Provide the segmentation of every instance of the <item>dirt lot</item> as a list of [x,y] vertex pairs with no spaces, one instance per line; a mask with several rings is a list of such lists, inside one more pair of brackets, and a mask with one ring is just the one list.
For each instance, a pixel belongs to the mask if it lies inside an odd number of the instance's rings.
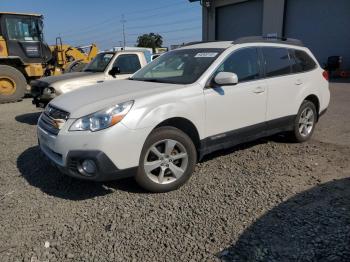
[[332,101],[327,114],[321,120],[313,140],[303,144],[290,144],[281,136],[261,140],[226,151],[213,154],[197,165],[195,174],[185,186],[177,191],[165,194],[149,194],[144,192],[131,180],[99,184],[80,181],[61,175],[40,156],[35,134],[36,122],[40,112],[31,105],[30,99],[14,104],[0,105],[0,261],[213,261],[217,260],[240,261],[350,261],[350,84],[337,83],[331,85]]

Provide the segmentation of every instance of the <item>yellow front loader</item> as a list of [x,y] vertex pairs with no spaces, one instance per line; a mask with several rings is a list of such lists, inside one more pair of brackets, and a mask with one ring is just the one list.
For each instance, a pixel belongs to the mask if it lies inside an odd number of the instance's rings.
[[63,44],[61,38],[57,38],[55,46],[49,46],[45,43],[43,35],[43,16],[36,14],[10,13],[0,12],[0,104],[10,102],[18,101],[22,99],[26,93],[27,85],[30,81],[44,76],[57,75],[66,72],[77,71],[92,60],[98,52],[98,50],[95,44],[84,47],[74,47]]
[[64,72],[71,72],[80,71],[87,64],[97,55],[99,51],[96,45],[92,44],[87,46],[75,47],[66,44],[62,44],[61,38],[60,37],[56,39],[56,45],[49,47],[53,55],[53,59],[55,59],[55,63],[51,66],[48,67],[50,73],[46,75],[55,75],[60,74]]

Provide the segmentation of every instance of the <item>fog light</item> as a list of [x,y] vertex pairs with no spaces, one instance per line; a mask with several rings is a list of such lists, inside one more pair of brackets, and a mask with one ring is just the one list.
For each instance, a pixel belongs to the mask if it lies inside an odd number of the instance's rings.
[[92,175],[97,171],[97,167],[94,161],[92,160],[84,160],[81,165],[83,171],[88,174],[91,175]]

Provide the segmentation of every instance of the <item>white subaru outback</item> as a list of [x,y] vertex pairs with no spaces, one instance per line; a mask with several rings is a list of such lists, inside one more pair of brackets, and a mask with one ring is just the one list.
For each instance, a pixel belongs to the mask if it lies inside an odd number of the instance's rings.
[[101,181],[117,179],[129,176],[135,176],[137,182],[147,190],[155,192],[164,192],[176,189],[185,183],[190,177],[196,164],[205,154],[259,138],[282,132],[288,133],[296,142],[303,142],[309,139],[312,135],[319,117],[326,111],[330,98],[328,75],[320,66],[311,52],[300,41],[288,39],[281,40],[258,37],[250,37],[231,42],[194,43],[163,55],[133,75],[130,79],[106,83],[84,88],[59,97],[50,102],[38,121],[38,138],[41,150],[63,172],[71,176],[88,180]]

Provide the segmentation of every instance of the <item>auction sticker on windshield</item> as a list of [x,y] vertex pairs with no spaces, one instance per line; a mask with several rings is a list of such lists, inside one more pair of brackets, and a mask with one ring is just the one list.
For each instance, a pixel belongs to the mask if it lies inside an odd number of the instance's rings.
[[197,53],[195,56],[195,58],[211,58],[217,56],[218,53],[216,52],[208,52],[204,53]]

